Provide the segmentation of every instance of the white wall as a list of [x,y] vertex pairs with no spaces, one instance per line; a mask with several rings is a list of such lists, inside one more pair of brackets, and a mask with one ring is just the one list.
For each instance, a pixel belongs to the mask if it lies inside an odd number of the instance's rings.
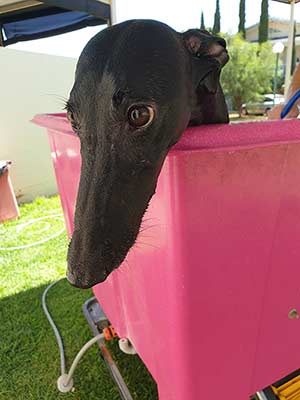
[[60,97],[67,97],[73,83],[76,60],[71,58],[37,54],[4,48],[0,48],[0,159],[11,159],[13,163],[11,173],[14,189],[19,201],[32,201],[36,196],[56,194],[57,190],[50,154],[47,135],[45,129],[33,125],[30,121],[35,114],[42,113],[62,112],[63,103]]

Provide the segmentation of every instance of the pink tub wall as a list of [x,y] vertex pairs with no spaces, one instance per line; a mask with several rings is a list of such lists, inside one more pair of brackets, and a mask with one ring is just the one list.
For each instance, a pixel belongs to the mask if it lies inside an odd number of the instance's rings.
[[4,174],[0,176],[0,224],[11,219],[17,218],[20,214],[17,202],[11,181],[9,174],[10,165],[4,173]]
[[[233,399],[247,399],[250,395],[300,367],[300,355],[297,350],[300,334],[300,320],[287,318],[289,311],[294,308],[300,310],[300,248],[298,244],[300,235],[300,121],[289,121],[197,128],[188,130],[179,144],[169,153],[159,179],[157,192],[152,200],[143,225],[146,229],[139,235],[138,243],[129,254],[125,263],[104,282],[94,288],[95,294],[120,335],[130,339],[157,382],[160,400],[195,400],[199,398],[215,399],[224,398],[224,393],[231,393]],[[70,230],[74,207],[80,160],[77,153],[77,168],[75,152],[79,150],[77,138],[67,133],[68,129],[64,119],[45,118],[36,122],[48,128],[57,173],[59,187]],[[72,150],[74,159],[72,168],[67,167]]]

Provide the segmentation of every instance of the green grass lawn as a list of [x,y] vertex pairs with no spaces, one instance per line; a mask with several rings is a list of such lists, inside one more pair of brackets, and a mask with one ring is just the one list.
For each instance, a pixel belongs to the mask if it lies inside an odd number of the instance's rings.
[[[17,220],[0,225],[0,248],[5,249],[0,251],[0,400],[46,400],[51,399],[98,400],[119,400],[120,396],[101,358],[96,345],[88,351],[80,362],[74,378],[75,388],[74,393],[62,394],[56,390],[56,381],[60,373],[59,353],[53,332],[42,310],[41,301],[43,291],[50,282],[65,275],[67,246],[68,240],[65,232],[46,242],[33,247],[10,251],[9,248],[38,242],[56,233],[64,227],[61,217],[40,220],[32,224],[26,224],[33,219],[62,213],[58,196],[49,199],[41,198],[32,203],[20,206],[21,217]],[[86,291],[72,288],[64,279],[50,290],[47,297],[49,308],[60,330],[64,340],[68,368],[79,349],[91,338],[92,334],[81,310],[83,302],[93,295],[90,289]],[[140,400],[157,400],[156,385],[138,357],[125,355],[119,351],[115,341],[110,347],[134,398]]]

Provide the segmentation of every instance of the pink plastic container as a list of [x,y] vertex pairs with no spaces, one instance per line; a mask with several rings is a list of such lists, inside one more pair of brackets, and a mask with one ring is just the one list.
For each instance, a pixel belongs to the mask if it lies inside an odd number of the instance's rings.
[[[300,367],[300,319],[291,318],[300,308],[300,121],[287,121],[251,123],[200,127],[188,129],[181,140],[169,153],[160,176],[157,189],[143,222],[143,230],[123,265],[110,276],[105,283],[95,286],[94,292],[120,336],[129,338],[157,382],[160,400],[247,399],[252,394],[289,374]],[[63,115],[35,116],[34,122],[48,129],[54,164],[69,234],[72,230],[73,213],[80,166],[79,143]]]
[[9,174],[10,162],[7,162],[7,169],[4,174],[0,176],[0,224],[8,220],[16,218],[19,216],[19,210],[18,206]]

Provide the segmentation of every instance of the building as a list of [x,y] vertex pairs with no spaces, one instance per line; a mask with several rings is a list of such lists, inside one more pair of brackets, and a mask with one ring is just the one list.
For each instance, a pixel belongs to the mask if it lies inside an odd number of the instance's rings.
[[[284,51],[280,57],[285,65],[287,46],[288,41],[289,21],[280,19],[270,18],[269,21],[269,39],[273,45],[277,42],[282,42],[285,47]],[[259,23],[251,26],[246,29],[246,40],[253,43],[258,42]],[[300,59],[300,23],[296,23],[296,58]]]
[[0,47],[0,59],[1,71],[0,78],[1,96],[0,119],[0,160],[12,160],[12,167],[10,173],[15,193],[19,202],[28,202],[39,196],[57,194],[57,188],[52,163],[50,150],[46,131],[30,122],[36,113],[58,113],[63,111],[63,106],[62,98],[67,98],[73,84],[76,59],[42,54],[33,53]]

